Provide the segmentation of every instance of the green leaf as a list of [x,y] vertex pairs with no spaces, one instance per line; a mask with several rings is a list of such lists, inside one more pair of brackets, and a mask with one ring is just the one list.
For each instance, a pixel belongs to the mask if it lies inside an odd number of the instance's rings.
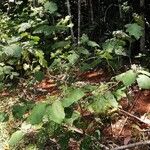
[[10,146],[14,146],[18,144],[23,138],[25,134],[26,133],[24,133],[21,131],[18,131],[14,132],[11,136],[10,141],[9,139],[9,144]]
[[34,30],[33,34],[37,34],[42,33],[46,36],[52,35],[54,33],[64,31],[68,28],[65,26],[59,25],[55,26],[43,25],[38,27]]
[[91,112],[93,112],[93,111],[97,113],[104,114],[105,114],[112,108],[118,108],[118,104],[114,96],[111,92],[108,92],[103,95],[100,95],[100,94],[95,97],[93,97],[94,101],[94,102],[89,105],[88,107]]
[[144,74],[150,77],[150,73],[144,70],[137,70],[138,73]]
[[102,46],[104,50],[110,53],[115,53],[117,55],[121,55],[126,56],[125,50],[124,47],[126,43],[125,42],[125,41],[119,39],[114,38],[106,40],[104,44]]
[[57,10],[58,9],[57,4],[51,1],[49,2],[48,0],[44,5],[45,10],[49,12],[51,14],[55,13]]
[[[4,83],[2,83],[0,78],[0,91],[4,89]],[[1,77],[0,77],[1,78]]]
[[29,23],[23,23],[19,25],[19,30],[18,31],[19,33],[22,32],[26,31],[27,29],[31,28],[31,24]]
[[89,37],[85,34],[83,34],[81,38],[81,43],[85,44],[86,43],[89,41]]
[[47,105],[46,103],[40,103],[36,105],[33,109],[30,116],[29,116],[27,120],[32,124],[35,125],[33,124],[38,124],[42,122],[43,117],[45,114],[45,112]]
[[47,67],[47,62],[44,57],[44,52],[40,50],[36,50],[35,52],[35,56],[38,57],[40,65],[43,67]]
[[143,30],[142,32],[143,28],[136,23],[132,23],[134,24],[128,24],[124,27],[128,28],[126,30],[126,32],[128,32],[130,36],[134,36],[137,40],[143,35]]
[[5,55],[11,56],[17,58],[21,57],[21,53],[22,49],[19,45],[15,44],[13,44],[9,46],[5,46],[3,49],[3,51],[7,54]]
[[106,113],[106,111],[107,111],[109,107],[106,100],[104,96],[99,95],[99,99],[98,97],[95,97],[93,98],[94,102],[89,105],[88,108],[91,112],[102,113]]
[[88,41],[87,44],[88,46],[93,47],[100,47],[96,42],[92,41]]
[[11,74],[11,71],[14,69],[10,66],[4,66],[3,69],[4,73],[7,74]]
[[107,100],[111,107],[112,106],[114,108],[118,108],[118,101],[117,103],[116,99],[113,94],[109,91],[110,92],[106,92],[105,95],[105,99]]
[[122,81],[125,86],[129,86],[134,83],[136,79],[136,75],[138,75],[132,70],[130,70],[128,71],[117,76],[116,75],[116,80],[121,81]]
[[64,120],[65,116],[64,108],[63,107],[61,102],[60,101],[56,101],[50,106],[48,106],[46,112],[47,110],[47,114],[50,120],[54,121],[54,122],[59,124]]
[[150,78],[148,76],[144,75],[138,75],[137,82],[139,87],[143,89],[150,89]]
[[0,81],[3,81],[5,73],[4,72],[3,67],[0,66]]
[[45,75],[44,74],[42,71],[38,71],[36,72],[35,72],[34,76],[37,81],[41,82],[44,78]]
[[55,26],[43,25],[35,29],[33,33],[35,34],[39,33],[37,34],[42,33],[46,36],[49,36],[50,35],[54,32],[56,27]]
[[79,55],[74,52],[75,53],[70,54],[67,58],[70,64],[71,62],[72,66],[75,62],[76,63],[79,57]]
[[23,117],[23,116],[27,110],[27,106],[23,105],[14,105],[12,108],[12,112],[13,116],[17,119],[22,119]]
[[63,48],[70,44],[72,42],[68,41],[60,41],[58,42],[57,42],[54,44],[52,46],[53,49]]
[[69,92],[68,96],[62,100],[62,103],[64,107],[68,107],[74,103],[75,102],[76,102],[85,96],[85,93],[81,90],[83,89],[71,89]]
[[121,98],[126,97],[125,89],[127,88],[124,87],[122,88],[117,89],[114,93],[115,98],[116,96],[116,98],[118,102]]
[[8,121],[9,117],[7,113],[3,112],[0,112],[0,122],[4,122]]
[[94,41],[90,41],[88,36],[85,34],[83,34],[81,38],[81,43],[86,44],[91,47],[99,47],[99,45]]
[[78,53],[86,55],[89,55],[90,54],[88,50],[83,47],[78,47]]

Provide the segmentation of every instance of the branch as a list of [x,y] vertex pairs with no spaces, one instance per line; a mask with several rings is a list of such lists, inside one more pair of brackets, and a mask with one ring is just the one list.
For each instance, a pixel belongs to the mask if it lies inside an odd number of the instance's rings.
[[113,150],[120,150],[127,149],[139,146],[148,145],[150,145],[150,140],[146,141],[143,141],[139,142],[126,145],[121,146],[116,148],[110,149]]

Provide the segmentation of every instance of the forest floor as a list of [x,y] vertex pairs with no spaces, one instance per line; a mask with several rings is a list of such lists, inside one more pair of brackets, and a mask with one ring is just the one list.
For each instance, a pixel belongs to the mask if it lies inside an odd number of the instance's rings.
[[[102,126],[100,130],[102,131],[102,137],[101,142],[103,149],[110,149],[115,150],[115,147],[118,147],[122,145],[128,146],[119,149],[139,149],[139,148],[136,144],[141,145],[140,149],[144,150],[149,150],[150,148],[144,141],[148,141],[150,138],[150,90],[139,90],[137,86],[133,86],[130,91],[129,97],[122,98],[120,101],[120,107],[118,113],[114,115],[113,119]],[[20,98],[27,99],[36,102],[45,100],[46,96],[53,95],[59,96],[59,88],[53,79],[49,78],[46,78],[29,89],[26,86],[26,82],[22,81],[18,84],[17,88],[7,89],[3,90],[0,94],[0,111],[6,111],[11,110],[12,106],[17,103]],[[108,80],[108,75],[100,69],[96,71],[92,71],[84,73],[79,75],[80,82],[87,82],[93,84],[98,84],[107,80]],[[17,122],[10,118],[10,121],[5,123],[0,123],[0,150],[2,149],[1,143],[6,143],[10,137],[10,132],[15,128],[20,126],[21,122]],[[74,150],[78,150],[79,148],[76,140],[69,144],[71,145],[69,149]],[[91,128],[85,130],[89,133],[94,131],[97,127],[93,125]],[[87,112],[86,119],[90,118],[90,122],[92,122],[91,118],[91,114]],[[134,145],[130,145],[130,143],[135,143]],[[141,142],[137,143],[136,142]]]

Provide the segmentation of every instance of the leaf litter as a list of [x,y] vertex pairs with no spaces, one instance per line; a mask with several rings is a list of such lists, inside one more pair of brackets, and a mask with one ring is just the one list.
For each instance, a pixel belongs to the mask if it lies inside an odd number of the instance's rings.
[[[78,111],[81,112],[83,118],[86,118],[86,121],[93,124],[86,129],[85,128],[85,132],[94,132],[99,127],[102,132],[102,136],[101,143],[109,146],[107,147],[112,147],[120,145],[126,145],[132,142],[135,142],[141,140],[148,140],[150,137],[150,129],[149,131],[150,123],[150,90],[140,90],[137,86],[133,86],[130,92],[132,95],[130,100],[125,97],[120,100],[120,104],[122,113],[116,112],[117,116],[110,121],[105,124],[98,126],[94,123],[95,119],[89,111],[83,110],[78,106]],[[59,97],[60,92],[59,88],[57,84],[54,79],[49,78],[45,78],[40,82],[36,83],[32,89],[36,89],[34,92],[26,88],[18,87],[16,90],[18,91],[17,93],[22,93],[21,97],[23,97],[32,100],[39,101],[43,101],[47,95],[58,95]],[[78,75],[78,80],[82,82],[87,82],[93,84],[93,83],[97,84],[101,82],[105,82],[108,78],[108,74],[103,70],[94,71],[86,72]],[[5,90],[0,93],[0,96],[2,100],[1,105],[1,110],[5,109],[8,110],[10,109],[10,105],[12,106],[13,104],[18,102],[18,96],[15,91],[15,93]],[[8,124],[0,123],[1,128],[0,133],[1,133],[0,138],[0,148],[7,140],[8,142],[9,134],[11,128],[6,129],[8,126]],[[79,149],[79,142],[74,139],[70,139],[69,145],[70,149],[74,150]],[[145,150],[149,150],[148,149],[145,145]],[[3,134],[2,131],[6,131]],[[11,126],[14,127],[14,125]],[[13,101],[12,99],[13,96]]]

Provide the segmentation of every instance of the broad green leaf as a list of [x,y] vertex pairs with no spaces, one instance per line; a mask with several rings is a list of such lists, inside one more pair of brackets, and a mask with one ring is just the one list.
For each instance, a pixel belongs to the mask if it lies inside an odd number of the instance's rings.
[[58,9],[57,4],[51,1],[49,2],[48,0],[44,5],[45,10],[49,12],[51,14],[55,13],[57,10]]
[[14,105],[12,108],[12,112],[13,116],[17,119],[22,119],[23,117],[23,116],[27,110],[27,106],[25,105]]
[[55,26],[43,25],[35,29],[33,33],[35,34],[39,33],[43,33],[45,36],[49,36],[50,35],[54,32],[56,27]]
[[86,44],[91,47],[99,47],[99,45],[94,41],[90,41],[88,36],[85,34],[83,34],[81,38],[81,43]]
[[101,62],[101,58],[99,58],[94,60],[93,59],[92,63],[83,63],[81,67],[80,68],[81,71],[84,72],[82,71],[87,71],[94,68]]
[[74,52],[75,53],[70,54],[67,58],[70,64],[71,62],[72,66],[75,62],[76,64],[77,59],[78,61],[79,55]]
[[88,46],[93,47],[100,47],[96,42],[92,41],[88,41],[87,44]]
[[5,73],[4,72],[3,67],[0,66],[0,81],[3,81]]
[[26,31],[27,29],[31,28],[31,24],[29,23],[23,23],[19,25],[19,30],[18,31],[19,33],[22,32]]
[[137,82],[139,87],[143,89],[150,89],[150,78],[148,76],[144,75],[138,75]]
[[61,42],[57,42],[54,44],[52,46],[53,49],[63,48],[70,44],[72,42],[68,41],[59,41]]
[[80,67],[80,71],[82,72],[90,70],[92,67],[92,66],[87,63],[82,63],[82,65]]
[[128,32],[130,36],[134,36],[137,40],[143,35],[143,30],[142,32],[143,28],[136,23],[131,23],[133,24],[128,24],[124,27],[128,28],[126,30],[126,32]]
[[9,145],[12,147],[18,144],[23,138],[25,134],[26,133],[24,133],[21,131],[18,131],[14,132],[11,136],[11,137],[9,141]]
[[44,79],[44,73],[42,71],[38,71],[36,72],[35,72],[34,76],[36,80],[40,82],[41,81]]
[[34,30],[33,34],[37,34],[42,33],[46,36],[53,35],[51,34],[55,33],[63,31],[66,31],[64,30],[69,29],[65,26],[59,25],[55,26],[43,25],[38,27]]
[[111,92],[106,92],[104,96],[105,96],[105,98],[108,102],[110,105],[111,106],[114,108],[118,108],[118,102],[117,102],[115,97],[114,96]]
[[74,103],[75,102],[76,102],[85,96],[85,93],[81,90],[83,89],[71,89],[69,92],[69,93],[66,98],[65,97],[62,101],[62,103],[64,107],[68,107]]
[[106,114],[110,109],[114,108],[118,108],[118,104],[114,96],[111,92],[108,92],[103,95],[100,95],[100,94],[95,97],[93,97],[94,101],[94,102],[89,105],[88,108],[91,112],[94,112],[102,114]]
[[144,70],[137,70],[138,73],[144,74],[150,77],[150,73]]
[[125,86],[129,86],[134,83],[136,79],[136,75],[138,75],[132,70],[130,70],[128,71],[117,76],[116,75],[116,80],[121,81],[122,81]]
[[107,51],[103,51],[100,53],[100,57],[105,59],[108,60],[112,60],[113,58],[111,54]]
[[0,122],[3,122],[8,121],[9,117],[7,113],[3,112],[0,112]]
[[110,53],[115,53],[117,55],[121,55],[126,56],[125,50],[124,47],[126,43],[125,42],[125,41],[119,39],[114,38],[106,40],[104,44],[102,46],[104,50]]
[[90,53],[87,49],[83,47],[79,47],[78,49],[78,53],[86,55],[89,55]]
[[85,34],[83,34],[81,38],[81,43],[85,44],[86,43],[89,41],[89,37]]
[[121,98],[126,97],[125,88],[125,87],[117,89],[114,93],[113,93],[117,100],[119,101]]
[[33,109],[30,116],[29,116],[27,120],[32,124],[35,125],[33,124],[38,124],[42,122],[43,117],[45,114],[45,112],[47,105],[46,103],[40,103],[36,105]]
[[35,52],[35,56],[38,57],[40,65],[43,67],[47,67],[47,62],[44,57],[44,52],[40,50],[36,50]]
[[7,55],[13,57],[17,57],[15,58],[21,57],[21,53],[22,49],[19,45],[15,44],[13,44],[9,46],[5,46],[3,49],[3,50],[6,54]]
[[88,108],[91,112],[102,113],[106,113],[107,109],[108,111],[109,106],[104,96],[100,95],[98,96],[100,97],[93,97],[94,102],[89,105]]
[[0,62],[4,62],[7,58],[6,54],[2,51],[0,51]]
[[46,112],[47,110],[47,114],[50,120],[54,121],[54,122],[59,124],[64,120],[65,116],[64,108],[63,107],[61,102],[56,100],[51,106],[48,106]]
[[38,36],[31,36],[31,39],[36,43],[38,43],[40,39],[40,37]]
[[11,74],[11,71],[14,69],[10,66],[4,66],[3,69],[4,73],[7,74]]

